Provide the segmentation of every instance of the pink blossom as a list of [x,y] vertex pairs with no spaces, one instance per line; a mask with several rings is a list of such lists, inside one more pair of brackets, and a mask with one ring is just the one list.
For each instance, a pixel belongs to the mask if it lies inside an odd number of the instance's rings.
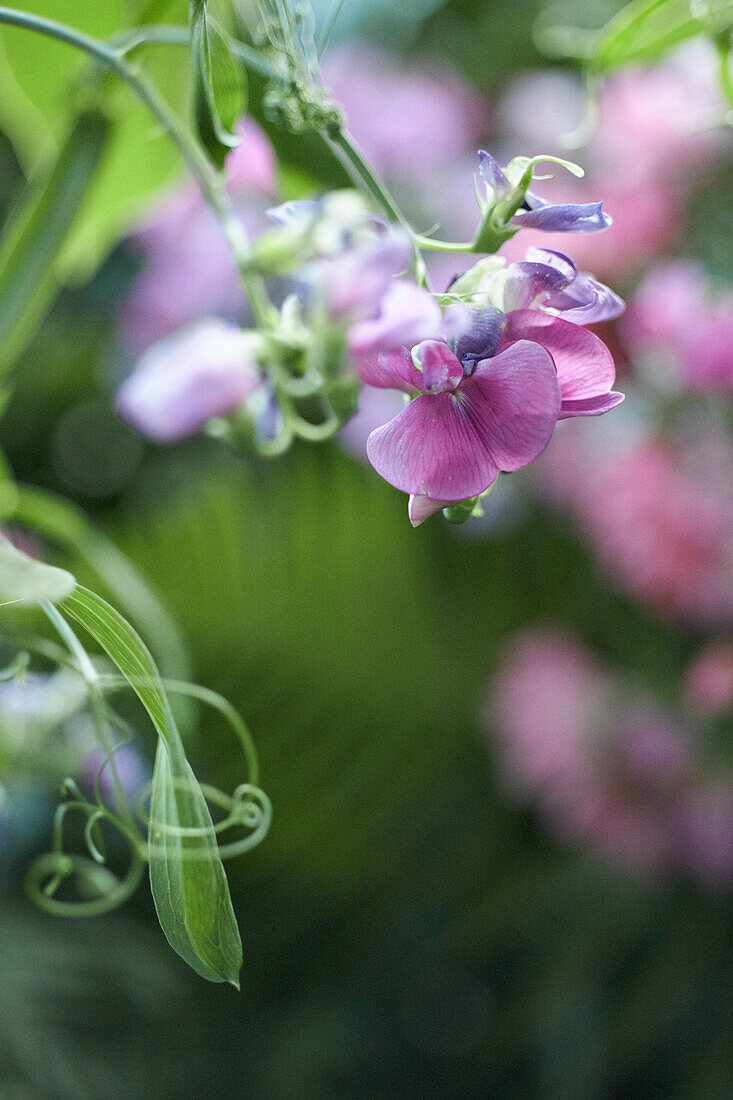
[[451,72],[434,59],[419,64],[409,63],[371,46],[349,45],[329,53],[324,64],[324,79],[345,109],[349,128],[379,173],[398,178],[414,186],[417,178],[426,180],[437,170],[451,163],[473,146],[485,123],[486,110],[478,97]]
[[[246,307],[235,263],[221,228],[195,184],[185,184],[169,193],[132,236],[131,242],[142,258],[142,267],[120,308],[119,331],[126,348],[135,354],[187,323],[207,315],[216,314],[232,321],[246,317]],[[268,139],[254,122],[244,118],[236,127],[242,141],[227,157],[225,167],[226,185],[237,213],[250,235],[266,227],[265,211],[275,190],[274,155]]]
[[551,831],[562,841],[584,848],[634,872],[650,875],[688,872],[706,885],[727,885],[733,876],[733,797],[719,779],[710,780],[697,737],[618,674],[609,674],[581,644],[561,630],[546,627],[528,631],[513,640],[496,675],[486,718],[499,767],[512,794],[538,809]]
[[229,415],[241,406],[260,386],[261,378],[251,350],[249,335],[236,327],[218,319],[209,319],[181,330],[150,347],[143,355],[119,391],[117,401],[120,413],[140,431],[159,442],[173,441],[196,433],[213,417]]
[[543,490],[555,501],[570,508],[599,562],[613,580],[637,600],[668,617],[706,626],[726,625],[733,615],[733,510],[731,503],[733,456],[729,441],[701,422],[695,440],[650,438],[646,424],[633,425],[622,418],[604,422],[604,430],[588,433],[578,426],[571,432],[558,430],[536,470]]
[[632,359],[649,359],[649,363],[681,389],[733,391],[733,289],[728,288],[722,293],[711,293],[704,275],[698,266],[688,261],[676,261],[653,269],[646,277],[634,296],[624,326],[624,334]]
[[711,643],[705,647],[687,671],[685,682],[685,693],[688,703],[699,712],[706,714],[714,714],[729,711],[733,706],[733,643],[723,641]]

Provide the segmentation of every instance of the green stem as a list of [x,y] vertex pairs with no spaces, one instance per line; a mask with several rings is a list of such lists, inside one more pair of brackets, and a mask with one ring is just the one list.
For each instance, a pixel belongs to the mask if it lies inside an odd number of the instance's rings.
[[416,243],[421,249],[434,251],[447,252],[460,252],[469,253],[474,251],[474,247],[473,242],[464,242],[460,243],[437,240],[433,238],[415,234],[414,239]]
[[134,821],[125,796],[114,758],[114,748],[107,718],[103,695],[99,685],[99,675],[93,663],[70,625],[53,604],[45,602],[42,606],[45,613],[67,646],[88,688],[95,722],[104,751],[108,757],[115,803],[128,826]]
[[[167,45],[188,46],[190,42],[189,29],[184,26],[152,24],[117,36],[111,41],[121,53],[127,54],[140,47],[147,45]],[[232,54],[248,68],[269,79],[285,80],[284,73],[273,65],[254,48],[233,38],[225,32],[224,28],[217,26],[217,30],[224,38]]]
[[249,255],[248,240],[242,224],[235,216],[219,177],[201,149],[169,107],[154,85],[144,74],[125,59],[124,51],[53,20],[0,6],[0,23],[37,32],[83,51],[124,80],[143,105],[147,108],[172,141],[201,190],[204,198],[221,224],[240,271],[241,279],[256,321],[267,326],[271,313],[271,307],[262,280],[249,269]]
[[353,140],[345,131],[341,130],[336,135],[326,135],[328,142],[346,166],[355,172],[361,184],[365,185],[371,195],[389,217],[397,223],[408,233],[414,244],[415,256],[413,265],[416,279],[422,285],[428,286],[427,274],[417,237],[412,227],[387,188],[377,176]]

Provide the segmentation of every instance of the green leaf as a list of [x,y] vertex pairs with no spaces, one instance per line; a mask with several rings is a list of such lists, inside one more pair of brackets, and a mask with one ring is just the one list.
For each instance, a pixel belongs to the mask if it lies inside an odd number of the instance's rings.
[[590,60],[591,72],[604,73],[627,65],[648,63],[659,58],[680,42],[702,33],[717,34],[730,29],[733,24],[733,0],[702,0],[696,3],[689,0],[635,0],[620,11],[601,32]]
[[158,919],[170,945],[198,974],[210,981],[228,981],[238,988],[238,976],[242,961],[242,944],[207,802],[188,762],[156,665],[142,640],[121,615],[97,595],[80,586],[61,604],[61,610],[86,628],[113,661],[142,702],[159,735],[152,788],[149,833],[150,883]]
[[[0,127],[8,134],[28,175],[34,173],[55,149],[82,105],[102,106],[114,125],[114,134],[92,186],[57,263],[60,281],[86,280],[162,188],[180,173],[181,164],[179,152],[151,115],[117,76],[95,73],[89,58],[78,50],[44,36],[13,27],[1,27],[0,32]],[[86,33],[103,40],[150,17],[186,18],[187,0],[139,6],[141,10],[121,15],[121,0],[92,3],[88,0],[38,0],[21,5],[31,11],[83,29]],[[138,51],[135,60],[174,111],[185,112],[189,81],[189,64],[186,50],[152,48]]]
[[76,586],[76,579],[66,571],[29,558],[16,549],[4,536],[0,535],[0,604],[27,601],[38,603],[45,601],[56,603],[66,599]]
[[0,375],[9,368],[27,344],[58,291],[56,262],[97,172],[107,143],[109,126],[106,116],[98,111],[87,111],[79,116],[44,183],[39,186],[28,184],[26,197],[0,239]]
[[245,108],[245,71],[234,59],[224,38],[208,21],[206,0],[190,0],[190,18],[193,112],[198,136],[215,164],[221,168],[227,152],[237,144],[237,138],[232,132],[234,125]]

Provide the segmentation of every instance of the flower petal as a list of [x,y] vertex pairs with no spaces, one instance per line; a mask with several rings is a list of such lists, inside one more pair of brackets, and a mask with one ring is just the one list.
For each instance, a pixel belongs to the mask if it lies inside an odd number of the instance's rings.
[[445,501],[459,501],[485,492],[500,470],[515,470],[527,464],[541,452],[552,434],[560,409],[560,390],[551,356],[536,344],[520,342],[499,355],[478,365],[473,375],[463,381],[455,392],[419,396],[391,421],[371,434],[367,442],[367,456],[377,472],[396,488],[408,493]]
[[455,343],[455,356],[465,366],[492,357],[497,351],[506,322],[505,314],[496,307],[489,306],[481,308],[460,307],[465,313],[464,330]]
[[418,388],[433,393],[454,390],[463,377],[463,369],[462,365],[445,342],[436,340],[422,341],[412,349],[411,357],[422,379]]
[[396,389],[410,394],[423,387],[423,377],[414,365],[410,354],[404,348],[388,352],[377,351],[354,357],[354,370],[361,381],[370,386],[381,389]]
[[141,432],[159,442],[170,442],[194,434],[211,418],[230,414],[242,405],[261,385],[261,377],[252,354],[249,335],[236,327],[218,319],[208,319],[182,330],[150,347],[142,356],[131,375],[125,380],[117,394],[117,407],[122,416]]
[[484,150],[479,150],[479,175],[491,190],[496,201],[508,194],[511,189],[511,185],[503,170],[495,159]]
[[434,298],[426,291],[407,281],[395,280],[382,299],[380,311],[376,317],[354,324],[349,331],[349,344],[353,354],[360,355],[376,350],[387,351],[396,349],[403,345],[411,347],[422,340],[439,337],[441,325],[441,310]]
[[540,308],[548,303],[550,299],[558,296],[568,287],[568,281],[564,274],[553,266],[540,262],[521,261],[511,264],[506,271],[503,292],[503,304],[507,312],[525,309]]
[[409,498],[408,507],[408,513],[410,521],[413,527],[417,527],[433,515],[445,508],[456,502],[450,501],[437,500],[425,495],[412,494]]
[[611,225],[611,217],[603,212],[601,202],[585,204],[563,204],[553,205],[545,202],[528,191],[526,200],[530,209],[518,211],[511,219],[511,224],[547,231],[562,232],[593,233],[605,230]]
[[[459,391],[474,408],[474,419],[479,422],[481,435],[497,468],[504,471],[516,470],[530,463],[542,452],[553,432],[560,410],[561,398],[559,382],[551,355],[536,343],[520,340],[494,357],[479,364],[474,373],[462,383]],[[464,497],[476,494],[465,492]]]
[[625,302],[608,287],[598,281],[590,273],[581,272],[576,278],[563,292],[548,299],[547,305],[562,312],[563,319],[579,324],[587,325],[614,319],[625,311]]
[[610,351],[598,337],[581,326],[537,310],[518,310],[509,314],[506,328],[502,340],[502,348],[517,340],[534,340],[549,351],[554,361],[563,399],[582,399],[607,394],[615,378],[615,367]]
[[562,401],[559,419],[563,419],[580,416],[597,416],[611,410],[624,400],[624,394],[610,390],[607,394],[576,400],[570,399]]

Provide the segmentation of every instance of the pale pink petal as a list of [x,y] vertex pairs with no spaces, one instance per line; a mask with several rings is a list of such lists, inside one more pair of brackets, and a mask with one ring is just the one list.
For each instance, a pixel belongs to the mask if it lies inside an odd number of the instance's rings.
[[421,377],[420,390],[436,393],[446,390],[454,390],[463,377],[463,367],[445,342],[434,340],[425,340],[415,347],[412,352],[413,361],[418,367]]
[[409,499],[408,508],[408,513],[410,521],[413,527],[421,525],[424,521],[443,509],[457,502],[451,501],[436,500],[428,496],[412,494]]

